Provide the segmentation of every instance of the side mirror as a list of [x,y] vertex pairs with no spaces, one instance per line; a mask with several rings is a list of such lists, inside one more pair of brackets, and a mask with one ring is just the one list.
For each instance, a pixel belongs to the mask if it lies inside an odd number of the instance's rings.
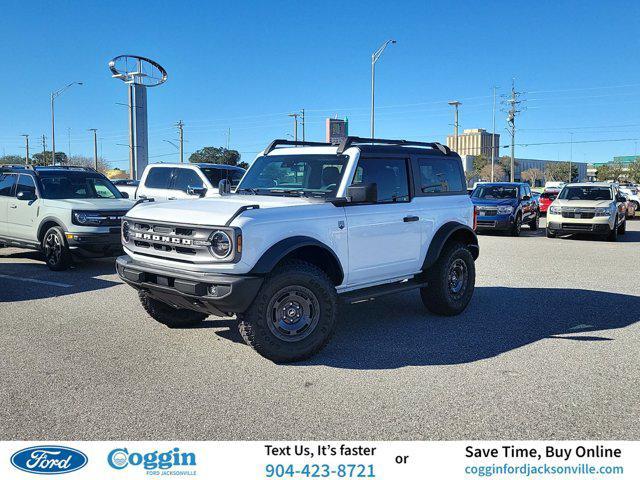
[[218,186],[219,194],[222,195],[226,195],[230,194],[231,190],[231,186],[232,186],[230,181],[226,179],[222,179],[221,181],[220,179]]
[[524,195],[522,198],[522,200],[527,201],[531,199],[532,198],[528,195]]
[[353,185],[348,187],[346,194],[350,199],[350,203],[376,203],[378,199],[377,188],[377,183],[370,183],[372,184]]
[[618,202],[623,202],[623,203],[627,201],[626,197],[622,195],[617,195],[616,200]]
[[128,199],[129,197],[129,196],[128,192],[120,192],[123,198]]
[[37,199],[37,197],[33,191],[21,191],[17,193],[17,198],[18,200],[27,201],[32,201]]
[[188,187],[186,192],[190,195],[196,195],[200,197],[201,198],[205,196],[207,191],[208,190],[204,187]]

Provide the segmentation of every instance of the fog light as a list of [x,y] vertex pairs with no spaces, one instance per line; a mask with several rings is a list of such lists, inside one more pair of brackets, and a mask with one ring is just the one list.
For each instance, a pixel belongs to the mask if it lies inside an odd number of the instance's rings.
[[222,297],[226,295],[231,291],[231,287],[228,285],[210,285],[208,288],[208,292],[210,296],[217,298],[218,298]]

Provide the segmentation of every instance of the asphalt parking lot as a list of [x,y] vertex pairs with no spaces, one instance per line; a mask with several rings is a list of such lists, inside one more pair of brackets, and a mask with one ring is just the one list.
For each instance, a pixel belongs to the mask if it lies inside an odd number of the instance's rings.
[[113,272],[113,259],[81,264],[69,272],[51,273],[34,252],[10,248],[0,249],[0,438],[73,440],[144,439],[254,440],[263,439],[369,439],[373,440],[464,439],[640,439],[640,286],[640,219],[628,223],[628,231],[617,243],[585,239],[546,239],[543,230],[531,232],[524,228],[522,238],[482,235],[476,293],[468,310],[457,318],[439,318],[426,313],[416,293],[394,295],[366,304],[342,307],[339,329],[330,345],[311,361],[281,367],[261,358],[242,342],[232,319],[209,319],[202,328],[172,330],[151,320],[140,307],[134,290],[121,283]]

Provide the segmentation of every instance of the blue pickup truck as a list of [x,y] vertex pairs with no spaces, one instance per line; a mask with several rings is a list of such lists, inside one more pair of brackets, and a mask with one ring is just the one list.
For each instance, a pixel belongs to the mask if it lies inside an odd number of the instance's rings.
[[496,182],[477,184],[471,195],[471,200],[478,210],[477,223],[478,232],[489,230],[509,232],[512,236],[519,236],[523,224],[528,225],[531,230],[537,230],[539,226],[539,219],[540,215],[538,203],[532,197],[532,193],[529,185],[525,183]]

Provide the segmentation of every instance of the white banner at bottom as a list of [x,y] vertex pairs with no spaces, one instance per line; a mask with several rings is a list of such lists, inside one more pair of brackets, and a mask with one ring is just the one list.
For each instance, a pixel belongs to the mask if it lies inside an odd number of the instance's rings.
[[591,480],[596,479],[640,479],[640,442],[492,441],[418,442],[265,441],[255,442],[106,441],[94,442],[42,441],[24,442],[0,441],[0,480],[33,480],[35,475],[62,475],[65,480],[94,480],[165,479],[182,477],[189,479],[277,480],[340,479],[415,480],[527,479]]

